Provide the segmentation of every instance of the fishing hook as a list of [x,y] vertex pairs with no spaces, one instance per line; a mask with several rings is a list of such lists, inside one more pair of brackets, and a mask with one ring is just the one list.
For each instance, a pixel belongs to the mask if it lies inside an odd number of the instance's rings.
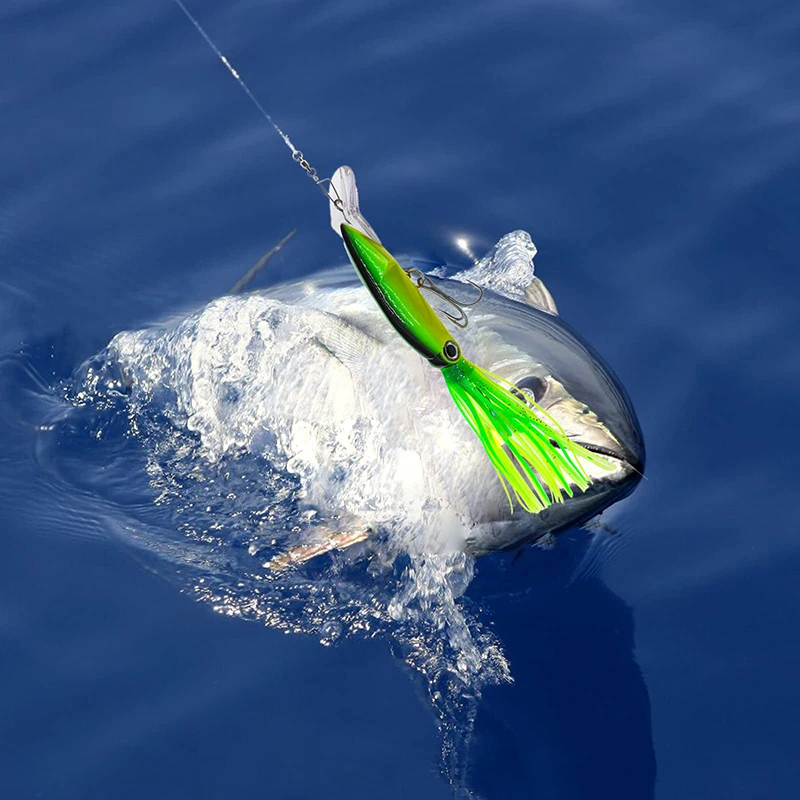
[[406,269],[407,275],[414,280],[418,289],[429,291],[456,309],[458,316],[454,316],[446,310],[439,309],[451,322],[460,328],[466,328],[468,324],[468,318],[464,308],[473,308],[483,299],[484,289],[470,280],[464,280],[478,290],[479,294],[478,298],[471,302],[460,302],[440,288],[436,286],[428,276],[417,268]]

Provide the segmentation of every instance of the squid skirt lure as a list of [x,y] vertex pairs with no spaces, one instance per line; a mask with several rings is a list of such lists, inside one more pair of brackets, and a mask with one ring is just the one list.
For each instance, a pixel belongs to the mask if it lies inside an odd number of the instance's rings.
[[526,511],[535,513],[573,494],[572,484],[584,491],[592,481],[580,464],[580,459],[611,469],[607,461],[570,440],[554,419],[534,403],[527,401],[513,385],[467,360],[463,355],[460,347],[421,292],[420,286],[379,242],[352,226],[342,222],[341,234],[349,257],[359,276],[392,326],[409,345],[440,370],[453,400],[479,439],[498,474],[513,510],[515,500]]

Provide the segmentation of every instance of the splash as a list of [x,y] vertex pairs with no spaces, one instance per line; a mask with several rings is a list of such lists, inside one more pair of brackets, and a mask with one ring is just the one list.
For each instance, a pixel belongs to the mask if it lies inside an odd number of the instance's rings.
[[[332,521],[311,499],[303,484],[303,464],[286,457],[280,440],[290,433],[275,424],[275,412],[258,393],[247,395],[255,374],[266,375],[265,386],[279,380],[279,363],[297,361],[298,351],[273,333],[283,325],[303,326],[302,314],[284,315],[279,305],[267,298],[228,298],[175,323],[117,335],[107,349],[84,365],[64,391],[71,408],[62,425],[92,444],[97,469],[83,461],[68,478],[101,495],[122,484],[134,501],[119,504],[118,529],[130,543],[158,561],[160,571],[179,581],[183,590],[221,614],[247,619],[290,633],[312,634],[326,647],[350,636],[385,639],[394,654],[410,667],[430,701],[441,732],[443,771],[455,786],[465,786],[467,747],[481,691],[487,684],[511,681],[510,669],[498,640],[479,618],[481,612],[464,596],[475,572],[473,559],[462,552],[408,553],[390,536],[380,536],[366,548],[330,554],[292,571],[276,572],[266,566],[272,557]],[[367,417],[352,424],[356,445],[362,447],[369,430],[369,410],[360,409]],[[345,469],[350,450],[333,447],[334,471]],[[312,401],[311,411],[319,413],[319,403],[345,402],[327,395]],[[240,330],[231,311],[235,307],[248,319]],[[259,347],[269,345],[270,362]],[[339,489],[347,484],[345,476],[338,475]],[[407,530],[412,522],[407,518],[398,522]]]
[[[98,498],[115,531],[147,557],[149,565],[179,582],[183,590],[219,613],[251,620],[286,632],[311,634],[327,647],[346,637],[380,638],[405,665],[428,697],[442,736],[441,768],[457,791],[468,794],[467,760],[479,702],[486,685],[512,681],[508,660],[482,609],[467,595],[476,567],[468,552],[485,552],[546,533],[553,522],[513,512],[481,445],[452,402],[446,387],[398,336],[386,336],[385,319],[365,299],[351,269],[335,269],[259,293],[218,298],[194,313],[117,335],[102,352],[84,364],[63,388],[63,403],[48,417],[46,440],[37,450],[59,477],[85,496]],[[501,295],[488,292],[463,335],[465,347],[503,379],[544,395],[551,412],[581,437],[605,435],[595,407],[617,424],[622,441],[642,441],[623,391],[589,349],[553,315],[507,299],[528,297],[532,276],[530,236],[519,232],[504,237],[490,256],[466,274],[505,264],[514,278]],[[367,541],[281,572],[267,566],[290,547],[311,542],[322,532],[363,530],[365,521],[372,532]],[[536,307],[555,310],[540,291]]]

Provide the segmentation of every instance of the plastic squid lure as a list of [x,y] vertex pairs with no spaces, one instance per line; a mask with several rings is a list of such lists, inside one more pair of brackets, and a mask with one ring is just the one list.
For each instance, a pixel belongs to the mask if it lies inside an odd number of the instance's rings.
[[513,385],[477,366],[464,357],[460,347],[420,290],[420,286],[381,244],[344,222],[341,231],[347,253],[359,276],[390,323],[403,339],[434,366],[440,369],[453,400],[482,443],[499,476],[513,511],[514,500],[527,511],[535,513],[573,494],[572,484],[585,491],[591,481],[578,459],[585,459],[597,465],[612,467],[605,460],[570,440],[557,423],[542,408],[524,398]]

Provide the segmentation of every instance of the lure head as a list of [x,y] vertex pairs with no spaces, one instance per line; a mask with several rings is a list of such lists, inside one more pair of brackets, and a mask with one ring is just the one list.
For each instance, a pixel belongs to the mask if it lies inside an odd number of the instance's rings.
[[390,323],[406,342],[437,367],[444,367],[456,363],[462,358],[460,347],[422,293],[419,286],[381,244],[350,225],[341,223],[341,232],[347,254],[358,275]]

